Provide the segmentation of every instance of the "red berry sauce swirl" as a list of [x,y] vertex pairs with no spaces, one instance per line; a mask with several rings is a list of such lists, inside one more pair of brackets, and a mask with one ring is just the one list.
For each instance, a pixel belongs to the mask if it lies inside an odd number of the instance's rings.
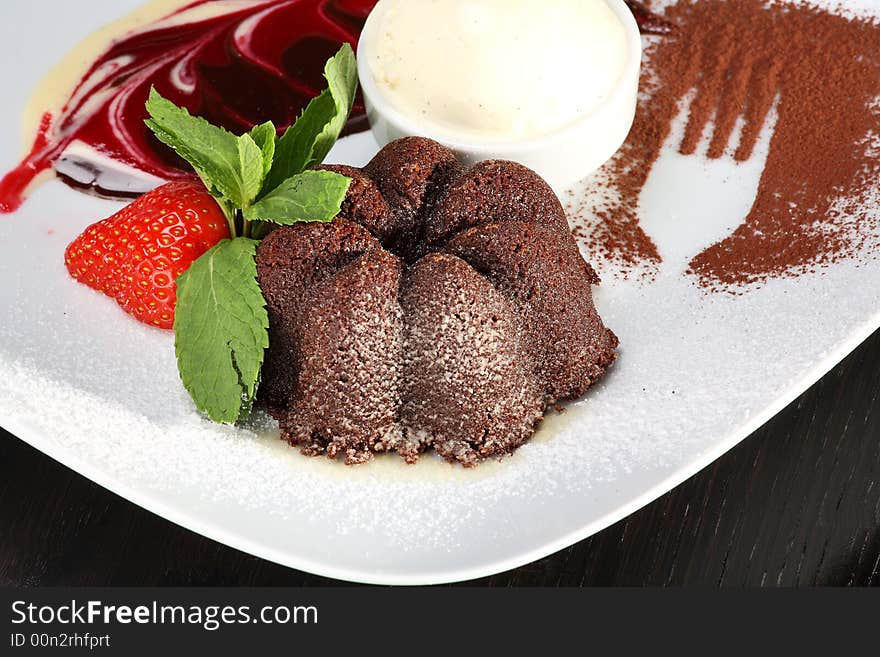
[[[185,175],[186,166],[174,153],[157,141],[143,123],[146,116],[144,105],[153,84],[164,96],[213,122],[238,133],[269,119],[282,129],[292,123],[312,98],[324,90],[323,63],[346,41],[356,47],[359,33],[376,0],[195,0],[161,19],[130,32],[113,42],[91,65],[57,114],[45,113],[31,150],[19,166],[0,180],[0,212],[12,212],[20,206],[29,185],[42,172],[74,158],[67,150],[73,143],[101,156],[71,163],[87,176],[63,177],[69,184],[110,197],[132,196],[130,189],[108,187],[97,163],[105,158],[166,181]],[[358,100],[347,127],[347,134],[368,128],[362,103]]]

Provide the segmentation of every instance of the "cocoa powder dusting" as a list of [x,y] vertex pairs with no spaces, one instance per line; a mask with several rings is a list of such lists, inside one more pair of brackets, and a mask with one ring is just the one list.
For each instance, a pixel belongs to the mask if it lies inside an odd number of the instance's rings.
[[641,97],[634,126],[626,144],[602,171],[593,196],[580,208],[572,209],[582,220],[575,233],[597,257],[614,262],[625,273],[637,267],[651,273],[661,261],[655,244],[639,225],[639,196],[685,101],[690,103],[680,150],[683,155],[702,153],[713,160],[729,153],[739,163],[749,159],[772,111],[776,110],[776,122],[754,206],[733,234],[693,257],[688,270],[704,288],[729,290],[777,276],[796,275],[866,251],[864,242],[878,231],[876,214],[872,215],[869,200],[880,184],[878,137],[880,130],[880,26],[875,19],[839,15],[805,4],[768,3],[764,0],[686,0],[669,7],[663,15],[676,26],[674,32],[647,46]]

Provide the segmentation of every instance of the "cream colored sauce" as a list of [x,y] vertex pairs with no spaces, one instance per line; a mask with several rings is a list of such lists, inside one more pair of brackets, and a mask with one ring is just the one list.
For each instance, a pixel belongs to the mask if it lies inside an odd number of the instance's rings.
[[[255,413],[254,423],[246,428],[254,432],[256,441],[263,447],[271,451],[281,461],[286,462],[292,473],[318,473],[327,478],[342,481],[385,481],[423,483],[430,482],[459,482],[465,484],[488,480],[510,471],[512,464],[524,458],[522,448],[510,455],[487,459],[474,468],[465,468],[458,464],[450,464],[433,452],[424,453],[415,465],[408,464],[397,454],[378,454],[366,464],[347,467],[341,459],[333,460],[323,457],[306,457],[279,438],[278,426],[260,410]],[[571,406],[564,414],[548,410],[545,419],[529,443],[534,444],[546,443],[563,432],[572,430],[573,424],[581,410]]]

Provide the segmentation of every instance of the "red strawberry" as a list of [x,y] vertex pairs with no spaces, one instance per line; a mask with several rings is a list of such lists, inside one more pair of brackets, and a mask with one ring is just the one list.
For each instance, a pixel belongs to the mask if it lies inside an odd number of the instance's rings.
[[114,298],[124,310],[143,322],[165,329],[172,329],[176,302],[176,278],[204,253],[221,240],[230,237],[229,225],[222,209],[199,181],[185,180],[166,184],[144,195],[109,218],[92,225],[68,246],[65,255],[66,268],[75,279]]

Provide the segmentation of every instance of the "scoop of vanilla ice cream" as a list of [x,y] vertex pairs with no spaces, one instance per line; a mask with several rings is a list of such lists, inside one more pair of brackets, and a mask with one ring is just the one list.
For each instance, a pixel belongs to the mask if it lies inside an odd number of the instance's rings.
[[622,76],[628,56],[625,28],[604,0],[381,0],[379,7],[381,21],[375,33],[376,43],[371,44],[369,65],[374,80],[395,109],[447,139],[487,141],[518,140],[547,135],[592,112],[609,96]]

